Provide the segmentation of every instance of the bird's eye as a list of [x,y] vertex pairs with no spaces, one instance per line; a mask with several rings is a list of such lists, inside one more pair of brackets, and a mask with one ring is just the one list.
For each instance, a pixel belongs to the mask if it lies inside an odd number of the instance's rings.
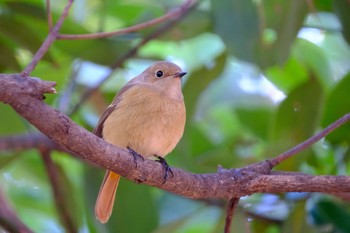
[[160,78],[161,77],[163,76],[163,71],[159,70],[156,72],[156,77]]

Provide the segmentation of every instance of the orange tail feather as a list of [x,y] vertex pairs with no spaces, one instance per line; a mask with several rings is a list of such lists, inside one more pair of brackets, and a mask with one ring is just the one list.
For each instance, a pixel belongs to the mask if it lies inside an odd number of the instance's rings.
[[102,223],[106,223],[109,219],[111,215],[113,208],[115,197],[117,187],[120,179],[119,175],[113,172],[109,171],[106,172],[106,173],[98,195],[95,207],[95,215],[98,220]]

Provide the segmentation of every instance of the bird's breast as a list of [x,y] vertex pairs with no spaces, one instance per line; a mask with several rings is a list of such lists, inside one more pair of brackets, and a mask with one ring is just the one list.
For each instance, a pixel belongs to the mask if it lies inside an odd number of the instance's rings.
[[182,136],[184,130],[186,114],[183,99],[174,99],[169,97],[164,93],[158,92],[148,88],[142,87],[133,87],[124,93],[115,110],[107,117],[103,127],[103,138],[109,142],[118,146],[126,148],[128,146],[143,156],[148,157],[155,155],[164,156],[172,151]]

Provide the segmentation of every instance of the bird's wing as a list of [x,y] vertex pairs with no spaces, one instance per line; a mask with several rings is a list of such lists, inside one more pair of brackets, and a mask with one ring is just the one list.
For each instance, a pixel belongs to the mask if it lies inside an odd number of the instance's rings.
[[97,125],[93,131],[94,134],[99,137],[101,138],[104,136],[102,135],[103,127],[104,123],[108,116],[118,107],[118,103],[121,101],[123,93],[124,93],[129,89],[136,85],[132,83],[129,83],[122,88],[115,97],[111,104],[108,107],[101,117]]

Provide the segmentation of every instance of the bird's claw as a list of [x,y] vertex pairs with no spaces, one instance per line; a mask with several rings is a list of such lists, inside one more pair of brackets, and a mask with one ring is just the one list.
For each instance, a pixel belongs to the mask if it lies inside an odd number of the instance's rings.
[[165,173],[163,178],[163,182],[162,184],[164,184],[167,180],[169,172],[170,174],[171,172],[171,176],[174,177],[173,171],[172,171],[170,167],[164,158],[160,156],[155,155],[155,157],[159,160],[155,160],[160,163],[161,163],[165,170]]
[[142,159],[140,160],[144,161],[144,157],[132,149],[128,146],[127,149],[128,151],[133,157],[136,168],[137,168],[137,159]]

